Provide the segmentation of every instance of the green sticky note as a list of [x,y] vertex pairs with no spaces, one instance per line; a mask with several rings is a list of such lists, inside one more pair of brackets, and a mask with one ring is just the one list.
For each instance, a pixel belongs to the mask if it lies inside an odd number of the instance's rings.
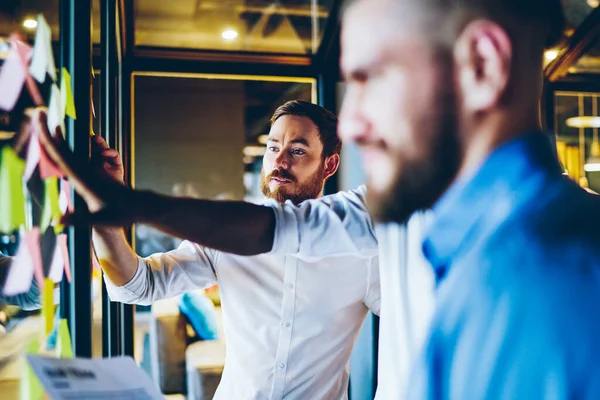
[[73,358],[73,354],[71,341],[67,321],[66,319],[61,319],[59,322],[57,335],[58,337],[56,349],[57,357],[62,358]]
[[57,177],[50,177],[44,180],[45,194],[44,203],[40,227],[41,232],[45,232],[48,227],[52,223],[54,223],[54,230],[57,235],[62,232],[63,226],[58,223],[62,214],[60,208],[59,202],[58,179]]
[[[35,373],[25,358],[23,359],[20,386],[20,399],[35,400],[39,400],[43,398],[44,394],[44,390]],[[26,348],[26,353],[36,355],[39,351],[39,341],[36,337],[30,341]]]
[[20,228],[25,226],[26,220],[26,206],[23,185],[23,177],[25,169],[25,161],[19,158],[12,148],[8,146],[4,146],[1,150],[0,155],[0,232],[9,233]]
[[62,103],[65,108],[65,114],[76,120],[76,113],[71,85],[71,78],[69,73],[66,68],[63,67],[61,70],[61,86],[60,90],[62,99]]

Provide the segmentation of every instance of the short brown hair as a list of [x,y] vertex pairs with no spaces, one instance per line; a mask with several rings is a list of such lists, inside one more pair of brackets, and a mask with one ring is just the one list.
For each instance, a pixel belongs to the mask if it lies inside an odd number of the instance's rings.
[[311,120],[318,130],[321,141],[323,145],[323,159],[335,154],[341,153],[341,141],[337,134],[337,129],[338,119],[332,112],[318,105],[303,101],[293,100],[285,103],[277,108],[270,120],[271,125],[280,118],[286,115],[305,117]]
[[524,36],[534,35],[539,38],[540,44],[546,48],[554,46],[562,38],[566,24],[563,8],[561,0],[413,0],[423,7],[439,11],[441,15],[447,17],[457,12],[472,18],[486,18],[496,22],[505,28],[513,40],[518,40]]

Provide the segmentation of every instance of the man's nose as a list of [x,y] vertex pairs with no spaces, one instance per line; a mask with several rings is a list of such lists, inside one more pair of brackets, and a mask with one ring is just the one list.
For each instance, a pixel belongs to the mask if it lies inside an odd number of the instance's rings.
[[290,167],[290,159],[289,155],[287,151],[281,150],[275,159],[274,165],[275,169],[281,169],[288,170]]
[[351,96],[344,99],[339,117],[338,134],[343,142],[361,142],[367,136],[369,131],[370,131],[368,122],[364,117],[360,110],[359,103],[355,97],[356,96]]

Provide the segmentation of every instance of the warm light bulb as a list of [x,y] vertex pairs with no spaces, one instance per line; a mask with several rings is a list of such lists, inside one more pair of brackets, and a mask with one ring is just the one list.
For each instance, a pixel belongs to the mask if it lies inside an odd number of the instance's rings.
[[545,60],[548,62],[552,61],[558,57],[558,50],[547,50],[544,54]]
[[23,26],[28,29],[35,29],[37,26],[37,21],[33,19],[25,19],[23,22]]
[[236,30],[232,29],[227,29],[222,32],[222,38],[225,40],[231,40],[235,39],[238,35],[238,33]]
[[587,0],[587,4],[592,8],[597,8],[600,4],[600,0]]

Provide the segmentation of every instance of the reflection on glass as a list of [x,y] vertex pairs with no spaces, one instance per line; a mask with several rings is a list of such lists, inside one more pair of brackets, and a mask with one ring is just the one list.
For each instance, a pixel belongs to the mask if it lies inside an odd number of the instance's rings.
[[555,128],[558,155],[566,173],[583,187],[591,189],[596,192],[600,192],[600,146],[598,132],[600,125],[600,115],[598,111],[599,93],[569,92],[557,92],[555,98],[555,109],[556,113]]
[[166,47],[296,54],[310,54],[315,52],[319,45],[332,4],[332,0],[285,0],[281,1],[269,0],[179,0],[175,2],[166,2],[158,0],[137,0],[135,4],[135,45]]

